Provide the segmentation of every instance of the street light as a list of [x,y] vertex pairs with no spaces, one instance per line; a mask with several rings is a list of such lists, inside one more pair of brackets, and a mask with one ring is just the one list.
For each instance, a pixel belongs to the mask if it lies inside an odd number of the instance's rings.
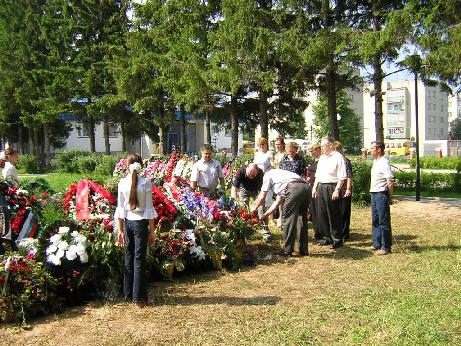
[[416,192],[416,201],[420,201],[420,171],[419,148],[419,121],[418,98],[418,74],[416,70],[417,69],[413,70],[414,74],[415,96],[415,128],[416,132],[415,136],[416,142],[416,180],[415,184]]

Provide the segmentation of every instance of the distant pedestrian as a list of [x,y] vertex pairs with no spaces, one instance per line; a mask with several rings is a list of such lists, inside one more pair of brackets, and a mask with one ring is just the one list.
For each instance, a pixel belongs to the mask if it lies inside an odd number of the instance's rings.
[[371,194],[372,222],[372,235],[373,243],[372,250],[377,251],[377,255],[387,255],[391,252],[392,242],[392,234],[390,208],[392,201],[394,182],[394,177],[388,160],[384,155],[385,146],[383,142],[376,141],[371,143],[371,155],[375,156],[371,172],[371,186],[370,190]]
[[15,165],[17,164],[19,157],[18,151],[14,148],[10,147],[5,150],[4,154],[5,154],[6,161],[2,170],[3,177],[5,181],[14,186],[18,186],[19,184],[19,180]]
[[[307,167],[307,179],[312,191],[314,185],[315,179],[315,175],[317,168],[318,161],[321,155],[321,148],[320,143],[316,142],[307,147],[309,152],[313,158],[313,161],[310,162]],[[318,240],[324,239],[323,238],[318,228],[316,217],[316,205],[317,199],[312,199],[309,207],[309,211],[310,219],[313,225],[314,231],[314,238]]]
[[343,225],[343,240],[348,240],[350,237],[350,224],[352,204],[352,187],[353,177],[352,166],[351,162],[344,154],[343,145],[338,141],[333,142],[335,146],[335,150],[342,154],[345,161],[347,178],[345,182],[342,187],[340,194],[341,205],[341,209]]

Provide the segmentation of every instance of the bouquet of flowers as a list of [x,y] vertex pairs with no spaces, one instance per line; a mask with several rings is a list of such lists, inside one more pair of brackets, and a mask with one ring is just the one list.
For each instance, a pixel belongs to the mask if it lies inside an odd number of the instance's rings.
[[33,258],[35,256],[31,255],[27,257],[16,256],[14,257],[8,257],[0,262],[0,322],[21,322],[25,325],[28,317],[32,317],[39,313],[47,313],[60,309],[60,301],[55,292],[57,280],[48,273],[40,262],[36,262]]
[[88,262],[87,243],[87,237],[76,231],[70,232],[69,227],[60,227],[57,233],[49,239],[50,243],[46,250],[46,254],[47,256],[46,261],[56,266],[62,265],[64,260],[70,263],[84,264]]
[[127,175],[126,158],[122,158],[116,165],[113,172],[113,177],[122,178],[126,176]]

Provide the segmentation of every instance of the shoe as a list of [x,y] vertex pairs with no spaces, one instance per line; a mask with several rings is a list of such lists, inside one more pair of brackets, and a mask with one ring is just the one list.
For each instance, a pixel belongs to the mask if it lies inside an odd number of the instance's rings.
[[380,250],[380,249],[374,246],[371,246],[370,249],[372,251],[376,251]]
[[324,240],[320,242],[317,244],[320,246],[326,246],[331,244],[331,242],[326,240]]
[[140,302],[134,302],[134,303],[137,307],[141,309],[146,307],[147,306],[151,306],[154,304],[150,301],[144,301]]
[[339,242],[337,242],[333,243],[330,247],[330,249],[336,249],[343,246],[343,243]]
[[308,255],[307,251],[306,253],[302,252],[303,253],[299,253],[299,257],[304,257],[308,256]]
[[292,255],[293,254],[288,252],[282,251],[281,252],[277,254],[280,256],[285,257],[291,257]]
[[388,251],[381,249],[382,250],[378,250],[376,253],[377,256],[382,256],[389,255],[390,253],[390,251]]

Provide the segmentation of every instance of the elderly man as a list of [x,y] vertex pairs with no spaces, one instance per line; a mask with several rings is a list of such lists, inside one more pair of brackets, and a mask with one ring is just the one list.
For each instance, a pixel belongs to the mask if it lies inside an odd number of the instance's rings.
[[317,166],[314,185],[312,191],[312,198],[316,199],[316,221],[319,231],[324,239],[319,245],[331,245],[330,248],[335,249],[343,246],[343,230],[340,197],[340,192],[347,177],[345,161],[343,155],[336,151],[334,147],[334,140],[328,136],[321,139],[321,146],[323,153],[320,157]]
[[308,256],[307,216],[307,212],[310,200],[310,188],[306,180],[301,178],[295,173],[280,169],[272,169],[265,173],[261,190],[256,200],[251,206],[250,210],[255,211],[260,206],[264,204],[267,194],[270,190],[277,196],[276,199],[263,215],[263,221],[282,204],[282,230],[284,238],[283,250],[280,255],[285,256],[289,256],[293,255],[297,232],[298,216],[302,217],[301,228],[299,234],[299,256]]
[[198,189],[200,193],[212,199],[216,199],[220,196],[216,190],[218,183],[221,183],[222,192],[225,194],[226,187],[221,165],[219,161],[213,158],[213,147],[208,144],[204,144],[201,149],[202,158],[196,162],[193,166],[190,179],[190,185],[193,190]]
[[[238,171],[232,183],[231,192],[231,197],[237,200],[238,199],[248,206],[250,198],[256,199],[263,183],[264,172],[258,167],[256,163],[250,163],[250,164],[242,166]],[[262,224],[263,241],[268,242],[272,242],[272,236],[265,220]],[[264,206],[260,206],[258,209],[258,216],[261,220],[264,213]]]

